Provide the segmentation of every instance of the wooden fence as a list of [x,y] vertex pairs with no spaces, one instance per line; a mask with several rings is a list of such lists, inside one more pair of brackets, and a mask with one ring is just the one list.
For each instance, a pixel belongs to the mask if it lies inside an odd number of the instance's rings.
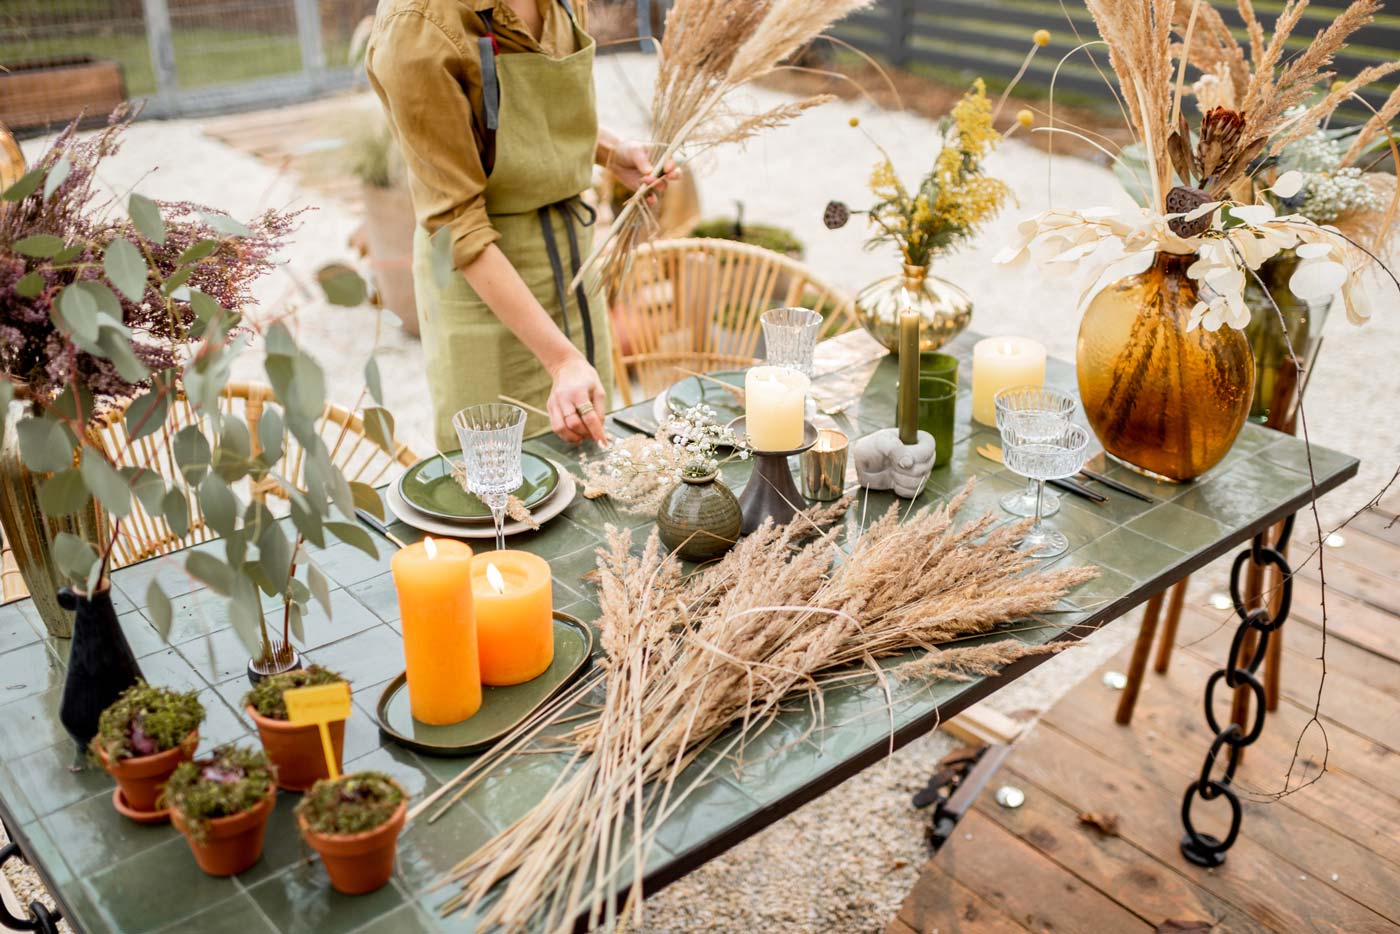
[[[1097,31],[1082,0],[880,0],[874,7],[846,18],[836,29],[836,36],[896,67],[915,69],[922,65],[955,70],[970,78],[981,74],[991,82],[1011,80],[1030,45],[1033,32],[1044,27],[1051,32],[1051,44],[1038,53],[1022,83],[1028,93],[1042,96],[1050,90],[1052,74],[1063,58],[1084,42],[1097,39]],[[1357,33],[1351,45],[1337,59],[1336,70],[1341,78],[1354,75],[1369,65],[1400,58],[1400,5]],[[1069,56],[1061,66],[1054,84],[1057,100],[1078,103],[1088,99],[1107,102],[1103,74],[1110,74],[1103,46],[1093,46]],[[1289,45],[1300,47],[1329,24],[1346,4],[1341,0],[1313,0]],[[1267,29],[1283,5],[1283,0],[1253,0]],[[1245,41],[1236,3],[1214,0],[1214,4]],[[1375,83],[1362,95],[1375,106],[1395,88],[1395,81]]]

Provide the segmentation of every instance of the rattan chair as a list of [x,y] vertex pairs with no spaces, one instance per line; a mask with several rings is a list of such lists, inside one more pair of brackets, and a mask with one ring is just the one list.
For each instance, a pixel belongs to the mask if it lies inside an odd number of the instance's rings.
[[762,313],[772,308],[801,306],[818,311],[826,318],[818,339],[829,337],[857,326],[852,299],[794,258],[755,246],[727,240],[694,238],[657,241],[637,249],[613,299],[614,352],[616,377],[624,404],[659,393],[678,379],[678,367],[699,372],[745,367],[757,362]]
[[[349,480],[374,484],[384,479],[395,466],[410,466],[420,458],[406,446],[397,442],[392,456],[367,438],[360,416],[338,405],[327,402],[317,428],[331,455],[331,460]],[[207,526],[196,498],[186,495],[191,527],[184,536],[177,535],[163,518],[152,517],[134,500],[132,513],[122,521],[113,551],[113,568],[119,567],[216,538],[216,534]],[[130,442],[126,431],[122,408],[113,411],[103,427],[93,432],[90,440],[107,452],[117,466],[149,466],[168,477],[178,471],[168,442],[180,428],[195,421],[192,407],[183,400],[170,407],[166,429]],[[248,426],[255,455],[259,450],[258,425],[266,406],[276,400],[271,386],[257,383],[230,383],[222,396],[224,412],[241,414]],[[306,450],[284,429],[283,447],[285,452],[280,475],[300,484]],[[258,484],[245,483],[239,492],[257,499],[286,501],[285,491],[276,480],[267,479]]]

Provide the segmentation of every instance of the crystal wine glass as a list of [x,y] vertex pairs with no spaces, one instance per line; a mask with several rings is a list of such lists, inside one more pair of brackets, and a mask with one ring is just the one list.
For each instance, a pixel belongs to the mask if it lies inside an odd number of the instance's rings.
[[[1034,430],[1025,435],[1015,424],[1009,424],[1002,428],[1005,465],[1019,475],[1027,477],[1036,483],[1038,508],[1045,481],[1072,476],[1082,468],[1087,458],[1089,431],[1080,425],[1066,424],[1057,433],[1048,435],[1042,430]],[[1044,525],[1041,510],[1036,508],[1034,524],[1017,548],[1034,558],[1050,558],[1068,551],[1069,541],[1063,534]]]
[[782,308],[766,311],[760,319],[764,335],[767,364],[796,370],[811,378],[813,369],[814,351],[818,332],[823,319],[817,312],[802,308]]
[[518,406],[501,403],[490,403],[468,407],[455,414],[453,423],[462,446],[468,489],[491,509],[495,526],[497,550],[504,550],[504,517],[509,496],[523,484],[522,455],[523,433],[528,413]]
[[[1021,386],[1001,390],[994,398],[997,428],[1001,429],[1009,421],[1014,421],[1027,436],[1035,434],[1053,435],[1067,425],[1077,403],[1074,396],[1065,391],[1043,386]],[[1034,515],[1037,509],[1037,485],[1032,479],[1023,491],[1007,494],[1000,499],[1001,508],[1013,515],[1027,517]],[[1055,514],[1060,509],[1060,499],[1053,490],[1044,490],[1041,499],[1041,515],[1047,517]]]

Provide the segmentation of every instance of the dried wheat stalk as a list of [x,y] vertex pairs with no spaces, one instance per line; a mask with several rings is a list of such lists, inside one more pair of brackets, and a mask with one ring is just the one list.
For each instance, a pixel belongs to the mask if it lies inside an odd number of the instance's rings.
[[[651,164],[660,167],[670,158],[692,157],[719,143],[742,141],[763,130],[789,122],[809,108],[833,99],[825,94],[754,113],[737,109],[729,99],[735,90],[778,69],[782,63],[848,13],[871,4],[870,0],[678,0],[668,12],[652,106]],[[646,201],[648,191],[645,187],[637,191],[620,210],[606,240],[596,247],[583,272],[601,268],[605,282],[615,283],[624,275],[635,247],[654,236],[660,227]]]
[[[483,928],[562,932],[583,914],[594,927],[642,922],[642,883],[652,840],[663,819],[706,777],[678,776],[707,745],[730,751],[762,732],[786,705],[804,701],[821,722],[823,682],[858,677],[881,679],[965,678],[993,672],[1018,657],[1048,650],[1010,639],[960,648],[950,642],[993,632],[998,623],[1046,612],[1072,588],[1097,573],[1084,567],[1046,572],[1013,548],[1025,524],[995,528],[991,515],[959,526],[952,519],[968,495],[967,489],[946,506],[923,509],[901,522],[896,507],[864,531],[844,555],[838,547],[840,531],[819,531],[841,516],[846,504],[816,509],[787,527],[763,526],[715,565],[687,576],[654,536],[635,554],[629,532],[613,532],[600,558],[599,590],[604,700],[599,715],[568,733],[576,753],[549,794],[519,821],[457,866],[448,878],[462,887],[443,910],[477,910],[494,887],[500,897],[482,912]],[[874,661],[913,650],[924,650],[890,670],[881,670]],[[477,778],[510,753],[491,752],[475,767]],[[616,905],[612,893],[622,884],[631,884],[627,905]]]

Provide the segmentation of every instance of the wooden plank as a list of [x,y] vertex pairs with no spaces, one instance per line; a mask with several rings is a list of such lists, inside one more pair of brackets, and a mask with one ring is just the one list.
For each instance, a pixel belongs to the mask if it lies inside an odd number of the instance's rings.
[[983,702],[974,705],[943,724],[940,729],[967,743],[988,745],[995,744],[1006,745],[1012,743],[1024,728],[1024,724],[998,712]]
[[884,929],[884,934],[919,934],[914,930],[897,917],[889,922]]
[[[1368,649],[1400,665],[1400,626],[1396,625],[1393,616],[1367,603],[1334,590],[1329,586],[1327,601],[1328,630],[1331,635]],[[1290,625],[1295,621],[1319,627],[1322,623],[1321,589],[1318,583],[1301,576],[1295,576]]]
[[[1146,853],[1122,837],[1108,837],[1078,823],[1078,811],[1055,797],[1056,789],[1047,789],[1025,778],[1016,779],[1027,795],[1020,808],[1006,809],[985,798],[980,801],[977,810],[1035,848],[1045,856],[1151,924],[1159,925],[1168,920],[1213,920],[1225,930],[1245,930],[1254,923],[1242,909],[1192,882],[1175,851]],[[1042,755],[1079,755],[1078,747],[1067,741],[1047,746]],[[1010,770],[1026,752],[1018,749],[1005,765]]]
[[[1001,908],[972,891],[946,873],[937,863],[942,854],[922,866],[919,877],[903,904],[895,920],[902,927],[898,934],[913,930],[919,934],[929,934],[967,929],[990,934],[1020,934],[1027,929],[1003,912]],[[945,845],[945,852],[959,843],[956,838]],[[896,934],[889,927],[885,934]]]
[[[1145,852],[1182,860],[1179,868],[1201,887],[1243,910],[1260,925],[1284,932],[1394,932],[1389,922],[1335,889],[1324,879],[1300,880],[1300,869],[1256,842],[1249,822],[1222,866],[1209,871],[1193,867],[1177,854],[1181,834],[1179,793],[1167,791],[1159,780],[1163,771],[1156,759],[1102,754],[1079,743],[1073,756],[1065,753],[1067,735],[1043,723],[1022,740],[1008,771],[1049,790],[1074,810],[1109,812],[1121,815],[1120,836]],[[1179,782],[1176,771],[1166,771],[1172,782]],[[1107,704],[1101,712],[1107,721]]]
[[[1400,752],[1400,675],[1393,665],[1389,665],[1390,690],[1379,690],[1351,676],[1351,666],[1336,657],[1335,651],[1349,649],[1356,654],[1370,654],[1337,640],[1329,646],[1330,664],[1324,691],[1323,716],[1328,722],[1385,746],[1393,752]],[[1289,637],[1301,634],[1321,636],[1319,632],[1305,627],[1295,630],[1285,624],[1280,636],[1284,649],[1282,686],[1282,697],[1303,709],[1311,710],[1315,702],[1322,666],[1316,655],[1297,651],[1290,643],[1300,641]],[[1222,664],[1229,652],[1233,630],[1219,627],[1198,611],[1188,609],[1182,613],[1178,638],[1195,643],[1184,650],[1209,665]]]
[[1360,530],[1376,538],[1392,544],[1400,545],[1400,521],[1397,517],[1373,510],[1366,510],[1354,520],[1344,534],[1349,535],[1355,531]]
[[[1324,560],[1328,587],[1383,611],[1392,616],[1400,616],[1400,581],[1385,573],[1380,567],[1364,565],[1354,560],[1346,548],[1325,548],[1322,556]],[[1296,576],[1314,582],[1320,579],[1318,557],[1295,568]],[[1396,554],[1392,564],[1400,570],[1400,553]]]
[[[1400,801],[1378,788],[1350,779],[1342,770],[1350,767],[1373,768],[1374,762],[1360,761],[1354,738],[1337,729],[1330,732],[1333,771],[1318,783],[1274,803],[1246,802],[1244,822],[1249,838],[1300,869],[1306,875],[1324,879],[1336,874],[1330,885],[1392,921],[1400,923],[1400,889],[1394,884],[1400,870]],[[1135,728],[1127,731],[1112,724],[1092,692],[1077,689],[1059,703],[1043,721],[1106,756],[1130,766],[1141,765],[1147,777],[1178,796],[1199,772],[1210,740],[1196,703],[1193,697],[1209,669],[1187,653],[1180,658],[1165,679],[1172,690],[1144,692]],[[1238,789],[1271,792],[1282,785],[1295,738],[1308,717],[1286,702],[1271,719],[1263,737],[1251,747],[1236,779]],[[1400,772],[1400,758],[1379,746],[1366,745],[1383,753],[1391,791],[1398,792],[1393,777]],[[1197,813],[1221,813],[1221,806],[1203,805]]]
[[955,837],[956,845],[946,847],[937,855],[941,870],[1000,909],[1020,924],[1034,931],[1054,931],[1058,934],[1097,934],[1151,929],[1144,921],[1041,855],[1027,843],[974,810],[959,823]]

